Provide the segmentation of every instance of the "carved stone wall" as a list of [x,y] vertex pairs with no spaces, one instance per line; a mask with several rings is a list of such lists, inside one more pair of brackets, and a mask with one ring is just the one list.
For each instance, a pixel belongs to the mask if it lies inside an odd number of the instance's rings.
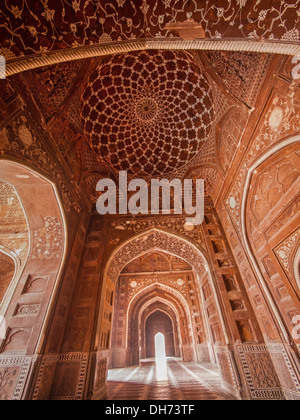
[[[299,166],[297,155],[297,135],[299,135],[299,99],[297,84],[292,82],[290,60],[286,59],[284,66],[277,69],[277,77],[272,93],[267,85],[263,90],[260,101],[267,104],[265,112],[259,117],[255,111],[249,121],[258,121],[258,125],[244,134],[240,148],[245,150],[244,155],[240,154],[234,160],[224,183],[224,187],[216,206],[243,279],[244,284],[257,317],[265,341],[269,347],[286,346],[285,357],[280,356],[280,351],[269,351],[286,397],[294,399],[299,381],[299,367],[293,361],[298,359],[297,339],[294,343],[291,336],[293,325],[293,317],[299,313],[299,291],[296,287],[293,265],[294,257],[298,243],[299,211],[297,211],[299,198],[297,189]],[[288,140],[294,138],[295,146],[286,147]],[[252,139],[249,143],[249,133],[252,133]],[[277,304],[280,311],[273,310]],[[260,160],[262,165],[254,163]],[[270,296],[267,292],[267,287],[271,292]],[[250,262],[257,264],[256,268]],[[249,237],[250,243],[246,244]]]
[[[34,382],[33,376],[42,365],[44,373],[35,397],[48,399],[51,386],[51,382],[57,360],[49,358],[44,362],[41,357],[36,357],[36,352],[47,354],[49,351],[55,354],[58,350],[69,309],[83,244],[85,240],[85,230],[90,217],[84,214],[87,208],[83,198],[76,197],[67,172],[62,166],[53,142],[47,140],[47,127],[41,121],[39,111],[28,98],[24,85],[19,86],[16,80],[11,83],[1,80],[0,163],[1,180],[6,182],[1,182],[1,212],[6,214],[1,219],[1,245],[12,251],[20,273],[24,270],[20,278],[17,274],[11,284],[11,288],[2,305],[1,309],[5,318],[5,338],[0,342],[1,362],[0,375],[7,379],[7,370],[9,374],[9,380],[5,387],[5,393],[8,398],[27,399],[33,396],[34,390],[26,385]],[[60,277],[57,276],[64,257],[65,265]],[[8,241],[9,229],[13,230],[14,234]],[[51,310],[52,330],[48,325]],[[68,249],[64,246],[68,237]],[[48,343],[43,339],[50,336]],[[21,205],[25,212],[28,221],[25,218]],[[31,241],[29,248],[29,230]],[[58,289],[61,293],[58,301]]]

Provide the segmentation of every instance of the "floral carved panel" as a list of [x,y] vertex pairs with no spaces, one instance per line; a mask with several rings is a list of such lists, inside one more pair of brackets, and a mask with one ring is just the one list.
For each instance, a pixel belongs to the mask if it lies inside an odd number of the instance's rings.
[[205,2],[193,2],[166,0],[138,0],[134,1],[126,0],[106,0],[102,1],[84,0],[61,1],[49,0],[42,2],[30,2],[18,0],[13,3],[5,2],[0,13],[0,36],[2,40],[0,52],[9,59],[19,56],[45,52],[65,48],[132,39],[173,37],[177,34],[164,29],[167,23],[181,22],[191,19],[201,24],[207,36],[213,38],[229,37],[257,39],[261,37],[268,39],[278,39],[288,41],[299,41],[299,20],[297,14],[299,7],[299,0],[280,0],[275,3],[270,0],[255,3],[248,0],[222,0],[217,3],[212,0]]

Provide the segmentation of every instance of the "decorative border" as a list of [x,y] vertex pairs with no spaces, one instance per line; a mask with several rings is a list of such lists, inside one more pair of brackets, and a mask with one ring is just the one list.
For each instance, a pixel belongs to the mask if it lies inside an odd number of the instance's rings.
[[[285,398],[283,390],[281,388],[263,389],[255,389],[253,380],[246,356],[247,353],[263,353],[269,355],[268,348],[264,345],[248,345],[244,346],[237,346],[237,350],[239,354],[241,361],[242,366],[250,393],[251,399],[258,400],[284,400]],[[274,373],[276,374],[275,368]]]
[[0,368],[5,367],[17,367],[21,368],[20,371],[19,376],[16,382],[15,387],[11,400],[21,400],[24,389],[32,363],[32,357],[8,357],[6,358],[0,358]]
[[284,346],[285,345],[279,344],[281,343],[278,343],[274,344],[269,344],[268,347],[270,354],[278,354],[282,355],[287,367],[290,374],[297,390],[298,396],[300,395],[300,383],[298,379],[294,369],[289,358],[286,350]]
[[87,375],[88,358],[89,354],[87,353],[66,353],[68,354],[63,354],[59,355],[57,362],[58,364],[68,362],[68,363],[73,362],[81,362],[77,384],[77,388],[76,395],[72,396],[59,398],[60,397],[53,398],[53,400],[82,400],[83,398],[85,385],[86,373]]

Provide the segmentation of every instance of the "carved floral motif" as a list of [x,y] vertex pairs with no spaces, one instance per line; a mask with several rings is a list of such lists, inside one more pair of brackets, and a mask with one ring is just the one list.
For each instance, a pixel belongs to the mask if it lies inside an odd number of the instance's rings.
[[300,233],[300,229],[299,229],[295,232],[286,240],[278,247],[276,248],[275,252],[281,264],[288,274],[290,276],[292,275],[291,270],[293,266],[293,264],[291,264],[291,257],[296,247],[299,242]]
[[124,267],[132,260],[138,256],[143,254],[151,250],[159,250],[170,253],[171,255],[175,255],[185,260],[198,271],[203,271],[204,267],[204,260],[200,253],[188,243],[181,239],[159,231],[153,231],[133,240],[129,243],[124,245],[121,249],[117,251],[109,265],[108,274],[109,278],[115,283],[118,278],[119,274]]
[[149,1],[143,0],[132,1],[128,0],[107,0],[95,2],[94,0],[62,0],[58,2],[54,0],[48,0],[41,2],[31,2],[19,0],[12,3],[6,2],[2,6],[0,14],[0,37],[2,41],[0,53],[10,59],[19,56],[37,53],[43,53],[63,48],[70,48],[130,39],[174,37],[174,33],[164,29],[167,23],[183,22],[190,18],[200,23],[205,32],[207,37],[216,38],[232,37],[252,39],[280,39],[291,42],[300,40],[298,24],[299,20],[299,0],[281,0],[275,3],[269,0],[254,2],[247,0],[223,0],[217,3],[212,0],[205,2],[196,2],[156,0]]
[[60,258],[62,250],[63,237],[61,220],[56,217],[45,217],[44,222],[44,226],[37,231],[33,232],[33,258],[45,259]]

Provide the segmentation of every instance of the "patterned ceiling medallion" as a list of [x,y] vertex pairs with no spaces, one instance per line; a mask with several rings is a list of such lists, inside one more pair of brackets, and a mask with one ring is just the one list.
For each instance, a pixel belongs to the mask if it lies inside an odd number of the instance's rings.
[[98,157],[104,160],[117,171],[126,171],[130,174],[142,177],[155,176],[173,172],[192,160],[199,153],[211,130],[214,114],[212,91],[202,71],[189,55],[183,52],[161,51],[149,51],[147,52],[135,52],[107,57],[89,78],[82,97],[82,114],[85,136]]
[[136,115],[138,119],[142,122],[147,123],[152,123],[156,118],[158,114],[158,108],[155,102],[152,98],[148,97],[146,97],[137,101],[135,108]]

